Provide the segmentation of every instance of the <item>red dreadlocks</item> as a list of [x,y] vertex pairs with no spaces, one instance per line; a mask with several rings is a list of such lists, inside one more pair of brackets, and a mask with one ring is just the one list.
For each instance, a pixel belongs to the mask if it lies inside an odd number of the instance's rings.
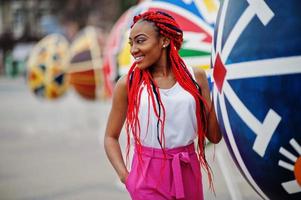
[[[201,88],[193,78],[180,56],[178,52],[181,47],[183,40],[183,32],[172,16],[160,11],[148,11],[134,17],[134,21],[133,25],[140,20],[152,22],[155,26],[160,34],[170,39],[170,43],[168,51],[168,60],[177,82],[194,97],[196,104],[197,133],[198,135],[198,151],[200,163],[204,166],[208,174],[210,186],[212,182],[211,171],[206,160],[204,151],[205,143],[205,137],[207,130],[207,113],[208,107],[204,98],[202,97]],[[130,138],[129,135],[131,131],[133,135],[138,154],[141,154],[140,127],[138,116],[140,104],[140,99],[142,91],[141,83],[145,83],[149,96],[149,100],[152,101],[153,108],[157,118],[157,138],[164,153],[165,143],[164,131],[165,115],[165,111],[164,106],[161,100],[159,89],[148,70],[139,70],[134,62],[128,73],[128,109],[126,121],[127,141],[127,157],[128,159]]]

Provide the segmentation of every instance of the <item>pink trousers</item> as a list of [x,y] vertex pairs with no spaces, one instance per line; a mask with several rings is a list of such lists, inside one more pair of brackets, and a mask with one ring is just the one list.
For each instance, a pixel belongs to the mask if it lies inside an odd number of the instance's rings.
[[203,200],[203,196],[202,181],[200,167],[197,155],[193,144],[187,146],[166,150],[166,159],[161,149],[158,149],[146,147],[142,147],[142,153],[140,161],[136,150],[134,154],[131,170],[126,180],[125,185],[133,200],[175,200],[179,199],[184,200]]

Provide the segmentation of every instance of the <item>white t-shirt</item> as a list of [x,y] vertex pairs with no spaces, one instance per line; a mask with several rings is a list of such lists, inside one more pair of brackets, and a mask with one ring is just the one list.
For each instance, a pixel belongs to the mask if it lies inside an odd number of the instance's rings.
[[[182,88],[177,81],[171,88],[167,89],[159,89],[161,97],[162,102],[165,108],[166,116],[164,131],[165,137],[165,148],[174,148],[191,144],[197,136],[196,102],[193,96],[183,88]],[[148,95],[147,91],[146,86],[142,84],[143,90],[141,96],[140,106],[139,111],[139,117],[141,133],[140,138],[142,145],[155,148],[161,148],[157,138],[157,118],[154,111],[151,100],[148,102]],[[188,68],[194,79],[195,79],[194,74],[192,68]],[[159,138],[161,134],[160,127],[159,127]],[[149,121],[149,125],[147,130],[148,119]],[[149,109],[148,109],[148,105],[150,102]],[[148,110],[150,112],[148,115]],[[162,117],[162,110],[161,115]]]

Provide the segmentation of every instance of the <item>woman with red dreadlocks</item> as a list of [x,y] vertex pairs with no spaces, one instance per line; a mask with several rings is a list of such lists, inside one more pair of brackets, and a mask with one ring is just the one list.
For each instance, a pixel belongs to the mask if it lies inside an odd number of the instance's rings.
[[[178,52],[183,41],[183,32],[172,16],[160,11],[148,11],[135,17],[129,37],[130,51],[135,60],[127,75],[120,78],[115,86],[111,111],[107,124],[104,144],[107,155],[116,172],[134,200],[169,200],[174,199],[199,200],[203,199],[202,179],[200,165],[207,171],[210,184],[212,184],[211,172],[205,157],[205,137],[212,143],[217,143],[221,140],[221,136],[218,124],[210,97],[206,73],[200,69],[193,69],[185,65]],[[127,142],[127,162],[129,153],[130,134],[133,139],[135,148],[130,173],[127,169],[123,159],[119,142],[119,138],[124,122],[126,122]],[[196,155],[194,144],[196,137],[198,146]]]

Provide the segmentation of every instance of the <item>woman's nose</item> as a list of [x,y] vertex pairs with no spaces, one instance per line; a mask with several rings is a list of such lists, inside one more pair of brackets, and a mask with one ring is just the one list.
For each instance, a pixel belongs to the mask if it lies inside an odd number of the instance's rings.
[[130,53],[133,55],[134,55],[139,51],[137,47],[135,46],[137,45],[132,45],[130,49]]

